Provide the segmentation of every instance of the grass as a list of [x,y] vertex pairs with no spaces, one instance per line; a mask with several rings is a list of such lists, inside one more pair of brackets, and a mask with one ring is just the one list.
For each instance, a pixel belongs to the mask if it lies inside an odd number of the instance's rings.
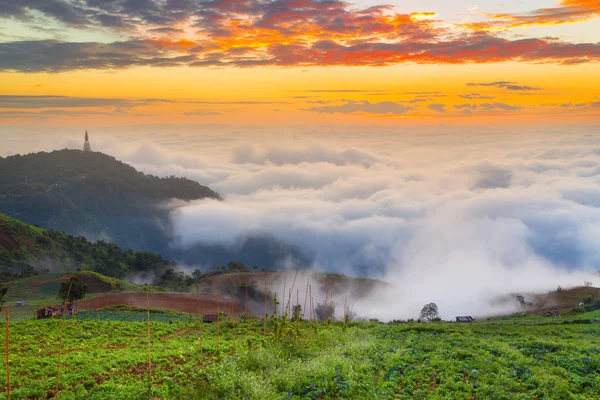
[[30,235],[36,236],[42,234],[47,231],[42,228],[26,224],[23,223],[4,214],[0,213],[0,222],[8,228],[13,229],[17,229],[26,231]]
[[[565,322],[600,319],[599,312],[553,318],[530,316],[464,324],[448,323],[425,324],[419,323],[384,324],[372,322],[354,322],[345,327],[340,323],[320,324],[316,332],[305,322],[297,324],[269,321],[269,335],[262,338],[262,321],[251,320],[249,336],[246,322],[236,322],[234,331],[228,318],[221,322],[218,346],[216,324],[198,324],[196,316],[159,312],[151,313],[152,381],[148,383],[146,323],[117,320],[145,314],[137,312],[102,310],[65,322],[59,399],[66,399],[382,399],[600,399],[600,323],[574,324]],[[55,396],[59,320],[18,321],[11,324],[11,378],[13,399],[35,399]],[[1,366],[0,377],[6,373]],[[4,390],[0,398],[7,398]]]
[[544,314],[533,314],[515,315],[507,317],[495,318],[485,322],[486,325],[492,325],[496,324],[507,325],[513,324],[514,325],[542,325],[557,324],[589,322],[590,323],[600,323],[600,310],[599,310],[573,315],[568,313],[555,317],[548,317]]

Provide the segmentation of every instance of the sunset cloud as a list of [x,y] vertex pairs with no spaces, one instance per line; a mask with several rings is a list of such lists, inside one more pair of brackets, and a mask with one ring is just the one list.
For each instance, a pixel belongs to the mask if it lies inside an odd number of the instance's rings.
[[[467,83],[467,86],[473,86],[494,87],[504,89],[512,91],[530,91],[541,90],[541,88],[534,87],[525,85],[521,85],[513,82],[509,82],[497,81],[499,82],[481,83]],[[472,94],[475,95],[477,94]]]
[[478,93],[471,93],[467,94],[462,94],[457,96],[460,97],[464,99],[470,99],[468,100],[477,99],[494,99],[494,97],[492,96],[482,95]]
[[426,107],[428,107],[428,109],[436,111],[439,113],[445,113],[447,112],[445,104],[430,104]]
[[[55,72],[84,69],[119,69],[143,66],[165,67],[182,66],[205,67],[318,66],[380,66],[404,63],[450,64],[487,63],[508,61],[531,62],[552,62],[569,65],[600,60],[600,43],[571,43],[551,38],[527,38],[511,39],[484,32],[452,29],[430,11],[402,14],[395,12],[393,7],[385,5],[362,8],[337,0],[326,1],[312,0],[217,0],[209,2],[197,0],[176,1],[172,0],[116,1],[83,0],[77,1],[16,0],[0,10],[0,17],[10,18],[34,25],[41,14],[59,23],[79,29],[96,29],[100,27],[124,37],[121,41],[103,42],[78,42],[53,39],[0,42],[0,71]],[[597,2],[566,0],[556,11],[593,15],[597,10]],[[512,83],[507,82],[506,90],[536,90],[532,88],[512,89]],[[490,23],[496,23],[501,17],[494,15]],[[539,10],[532,13],[546,14]]]
[[338,106],[319,106],[306,109],[306,111],[314,111],[316,112],[333,114],[338,113],[347,114],[358,113],[381,114],[388,114],[403,115],[407,113],[411,108],[395,102],[388,101],[372,103],[368,101],[347,101],[346,103]]
[[498,110],[509,111],[519,111],[523,108],[519,106],[506,104],[506,103],[497,102],[495,103],[484,103],[479,105],[483,110],[488,111]]
[[474,30],[482,31],[528,27],[538,25],[558,25],[562,24],[586,21],[600,16],[600,2],[597,0],[560,0],[560,7],[546,8],[538,9],[530,12],[520,13],[506,13],[486,14],[490,21],[474,22],[464,24],[462,25]]

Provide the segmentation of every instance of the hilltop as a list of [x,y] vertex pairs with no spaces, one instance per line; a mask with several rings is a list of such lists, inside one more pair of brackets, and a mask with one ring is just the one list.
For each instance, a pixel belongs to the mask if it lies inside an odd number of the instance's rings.
[[169,240],[162,227],[168,226],[168,211],[160,206],[174,198],[186,201],[207,198],[220,199],[219,195],[207,187],[187,179],[174,177],[162,178],[145,174],[111,156],[97,152],[84,153],[78,150],[61,150],[48,153],[44,152],[31,154],[10,156],[0,160],[0,186],[2,190],[0,197],[0,211],[28,223],[66,232],[72,235],[83,235],[91,239],[108,238],[122,247],[143,250],[163,249],[168,246]]

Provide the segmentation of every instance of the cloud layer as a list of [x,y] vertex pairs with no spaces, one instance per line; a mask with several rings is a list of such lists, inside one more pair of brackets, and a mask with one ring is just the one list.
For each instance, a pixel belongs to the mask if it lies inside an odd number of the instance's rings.
[[268,234],[299,248],[315,269],[378,277],[394,283],[394,291],[378,294],[400,307],[382,307],[382,303],[367,299],[354,305],[362,314],[384,318],[413,317],[423,303],[437,300],[448,313],[484,314],[511,310],[510,304],[494,309],[489,306],[496,298],[516,292],[537,292],[581,284],[600,268],[600,257],[597,252],[600,229],[600,141],[595,137],[572,134],[548,136],[531,134],[526,138],[474,135],[471,142],[457,134],[445,138],[411,136],[390,141],[386,156],[380,152],[322,146],[240,147],[234,151],[227,175],[213,180],[209,185],[227,197],[225,202],[203,201],[176,208],[172,217],[181,238],[177,245],[187,246],[199,243],[234,246],[248,236]]
[[[485,314],[511,311],[511,304],[492,307],[497,298],[517,292],[540,292],[582,284],[584,280],[598,281],[595,271],[600,270],[599,242],[600,230],[600,141],[595,128],[506,132],[494,130],[472,132],[462,129],[437,128],[416,133],[374,131],[367,133],[348,130],[342,133],[298,133],[288,137],[275,132],[271,138],[228,134],[207,136],[149,135],[138,139],[146,142],[162,140],[188,151],[175,151],[149,144],[132,144],[122,141],[103,141],[93,136],[94,149],[107,152],[143,171],[161,176],[178,175],[195,179],[224,195],[225,202],[172,203],[172,219],[177,236],[172,246],[218,245],[234,249],[248,237],[272,237],[297,249],[314,269],[380,278],[393,283],[393,290],[377,293],[377,297],[354,302],[355,309],[362,315],[387,319],[416,317],[422,304],[435,300],[446,318],[461,314]],[[283,258],[279,265],[292,268],[299,264],[292,258]]]

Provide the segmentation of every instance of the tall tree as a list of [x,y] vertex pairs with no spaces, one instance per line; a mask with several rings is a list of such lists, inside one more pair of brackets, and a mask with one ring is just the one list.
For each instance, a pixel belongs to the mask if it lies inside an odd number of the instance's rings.
[[88,291],[88,286],[84,283],[80,281],[77,277],[71,277],[69,281],[63,281],[60,286],[57,297],[62,300],[63,305],[65,303],[72,304],[73,302],[84,298]]
[[2,283],[0,283],[0,311],[2,308],[2,306],[6,300],[5,297],[8,291],[8,288],[6,287],[2,287]]
[[424,305],[421,311],[420,315],[420,319],[427,322],[440,318],[438,310],[438,306],[434,303],[431,303]]

